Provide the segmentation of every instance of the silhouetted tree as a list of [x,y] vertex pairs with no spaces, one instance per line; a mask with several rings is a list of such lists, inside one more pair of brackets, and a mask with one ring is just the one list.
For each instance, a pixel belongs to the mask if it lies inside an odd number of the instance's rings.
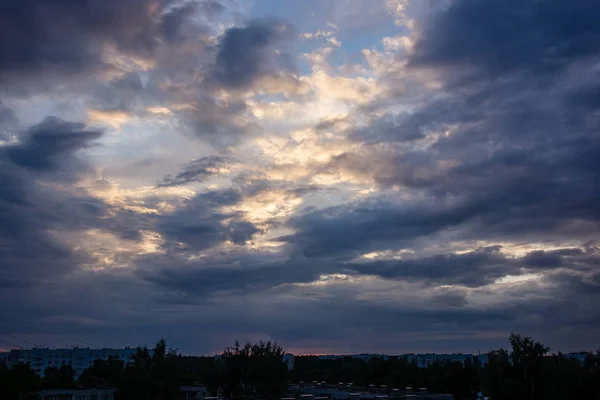
[[145,347],[139,348],[131,363],[127,364],[124,373],[123,381],[119,389],[119,397],[122,399],[133,400],[175,400],[180,398],[179,387],[180,382],[175,362],[176,355],[173,351],[169,351],[165,340],[161,339],[157,343],[152,353]]
[[83,371],[83,372],[77,381],[77,385],[84,388],[117,388],[122,385],[125,366],[125,362],[115,357],[111,357],[107,360],[95,360],[92,366]]
[[287,366],[283,361],[284,351],[282,347],[269,341],[265,342],[261,341],[255,344],[247,343],[242,348],[237,340],[234,346],[226,349],[223,356],[225,367],[225,394],[235,399],[241,398],[245,395],[251,395],[270,398],[279,398],[287,392],[288,374]]
[[18,364],[9,369],[4,367],[0,367],[0,400],[33,400],[37,399],[37,392],[39,392],[41,380],[38,374],[26,364]]
[[[322,360],[315,356],[297,356],[291,376],[294,382],[304,381],[351,382],[356,386],[374,384],[378,386],[385,384],[389,388],[426,387],[431,391],[454,394],[454,400],[472,400],[479,389],[493,400],[549,400],[600,399],[600,353],[589,354],[584,363],[561,354],[549,355],[549,348],[529,338],[514,334],[509,337],[511,350],[499,349],[488,354],[488,363],[484,366],[471,362],[435,364],[423,369],[401,357],[385,360],[377,358],[368,361],[349,357],[333,360]],[[213,394],[220,388],[224,389],[225,395],[234,399],[249,398],[275,399],[283,397],[287,393],[289,372],[283,362],[284,350],[279,345],[269,342],[248,343],[243,346],[236,342],[234,346],[226,349],[222,359],[207,357],[184,357],[167,348],[166,340],[160,339],[153,350],[140,347],[129,364],[117,359],[98,360],[79,377],[76,387],[117,387],[117,400],[175,400],[180,398],[179,385],[205,384]],[[73,370],[68,366],[48,368],[43,381],[28,365],[19,364],[10,369],[0,366],[0,400],[33,400],[41,387],[55,389],[73,387]]]
[[513,371],[509,353],[505,349],[495,350],[488,354],[488,361],[483,371],[483,378],[481,386],[484,393],[495,399],[501,400],[503,399],[511,399],[511,393],[514,392],[517,384],[513,378]]
[[544,364],[549,348],[535,341],[528,337],[523,337],[517,334],[511,334],[509,340],[512,347],[510,357],[514,371],[514,375],[518,388],[516,393],[513,393],[514,399],[533,400],[543,400],[545,397],[545,388],[543,387],[544,373]]
[[44,378],[42,379],[41,386],[44,389],[67,389],[75,387],[75,379],[76,371],[69,365],[63,365],[59,367],[47,367],[44,373]]

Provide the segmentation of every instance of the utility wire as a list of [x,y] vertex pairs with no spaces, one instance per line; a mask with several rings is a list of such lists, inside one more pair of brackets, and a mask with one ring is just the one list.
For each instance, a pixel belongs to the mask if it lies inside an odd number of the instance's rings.
[[2,324],[0,324],[0,329],[2,329],[16,334],[22,336],[29,338],[29,340],[33,341],[37,343],[38,343],[39,347],[46,347],[46,342],[40,342],[41,339],[40,336],[47,336],[44,334],[40,335],[30,334],[27,330],[23,329],[17,328],[13,325],[9,326],[8,325],[2,326]]
[[21,347],[12,343],[9,342],[2,339],[0,339],[0,342],[7,344],[12,347],[17,349],[21,349]]
[[32,345],[35,347],[40,347],[36,344],[38,343],[35,343],[23,338],[19,338],[19,337],[14,335],[0,330],[0,334],[11,337],[20,341],[23,341]]
[[95,345],[87,342],[86,342],[58,334],[53,333],[46,330],[25,325],[20,323],[16,324],[10,321],[4,319],[0,319],[0,321],[3,321],[8,324],[23,328],[41,332],[45,333],[52,336],[59,337],[60,337],[67,340],[71,342],[83,344],[87,346],[94,347],[99,347]]

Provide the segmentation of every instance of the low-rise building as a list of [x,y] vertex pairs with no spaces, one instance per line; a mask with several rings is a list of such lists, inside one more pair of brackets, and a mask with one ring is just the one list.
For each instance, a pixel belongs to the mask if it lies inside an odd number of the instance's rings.
[[489,358],[488,354],[479,354],[474,358],[474,362],[479,364],[479,365],[483,366],[487,364],[489,360]]
[[0,352],[0,366],[8,366],[10,352]]
[[[283,355],[282,360],[287,366],[288,370],[293,370],[294,368],[294,355],[290,353],[287,353]],[[223,359],[224,355],[225,354],[218,354],[214,356],[214,360],[219,360]]]
[[454,353],[456,354],[444,354],[428,353],[426,354],[415,354],[414,360],[419,368],[426,368],[430,365],[436,364],[447,363],[459,362],[463,364],[467,362],[473,362],[474,356],[470,354]]
[[410,390],[405,390],[401,391],[397,389],[388,390],[387,388],[369,388],[343,387],[343,385],[331,385],[323,386],[318,384],[314,385],[308,384],[290,385],[290,393],[298,394],[301,400],[316,400],[320,398],[327,398],[333,400],[393,400],[403,398],[411,398],[415,400],[428,400],[432,399],[439,400],[452,400],[453,396],[449,394],[445,394],[429,393],[425,388],[414,391]]
[[115,389],[90,389],[86,390],[70,389],[66,389],[64,390],[45,390],[38,393],[41,400],[114,400]]
[[583,365],[584,364],[586,359],[591,353],[585,352],[580,352],[576,353],[570,353],[563,355],[567,358],[570,358],[575,359],[581,364]]
[[136,352],[136,348],[112,349],[107,348],[103,349],[77,348],[61,349],[37,348],[26,350],[12,350],[9,357],[9,367],[22,362],[27,364],[41,376],[43,377],[46,369],[52,367],[60,367],[64,365],[70,365],[78,377],[86,369],[92,366],[95,360],[107,360],[112,357],[123,361],[126,363],[131,361],[132,357]]
[[290,371],[294,369],[294,355],[289,353],[283,355],[283,361],[287,366],[288,370]]
[[390,356],[383,354],[370,354],[365,353],[361,354],[357,354],[335,355],[320,355],[318,358],[322,360],[336,360],[346,358],[361,359],[367,361],[373,359],[379,359],[388,360]]
[[205,400],[207,393],[207,386],[180,386],[181,398],[183,400]]

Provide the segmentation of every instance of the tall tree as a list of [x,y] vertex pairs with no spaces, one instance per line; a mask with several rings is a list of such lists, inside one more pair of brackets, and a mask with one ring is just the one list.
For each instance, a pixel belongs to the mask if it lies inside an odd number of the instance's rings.
[[137,349],[137,353],[133,358],[133,362],[127,365],[124,372],[123,383],[119,390],[119,397],[123,399],[132,400],[176,400],[180,398],[179,387],[180,382],[175,362],[176,355],[174,351],[169,351],[165,340],[161,339],[157,343],[152,352],[146,347]]
[[237,399],[247,395],[271,398],[280,398],[287,392],[288,374],[287,366],[283,361],[284,349],[275,343],[261,341],[255,344],[247,343],[242,348],[237,340],[233,347],[225,349],[223,360],[225,364],[225,394],[233,399]]
[[545,400],[545,389],[542,384],[544,377],[544,364],[547,355],[550,349],[540,343],[535,341],[528,337],[523,337],[517,334],[511,334],[509,339],[512,349],[510,357],[515,374],[516,380],[519,386],[518,392],[514,394],[520,399],[527,400]]
[[515,391],[516,383],[513,378],[514,374],[510,360],[510,354],[503,349],[493,351],[488,354],[488,361],[483,370],[483,377],[481,385],[483,392],[491,396],[491,398],[499,400],[508,400],[512,398],[511,393]]
[[41,384],[43,389],[67,389],[75,387],[75,379],[76,371],[69,365],[63,365],[59,367],[52,367],[46,368]]
[[40,377],[28,364],[18,364],[9,369],[2,367],[0,370],[0,400],[37,400],[37,393],[40,388]]
[[85,388],[119,388],[122,384],[125,367],[125,363],[116,357],[111,357],[107,360],[95,360],[92,366],[83,371],[77,382],[78,385]]

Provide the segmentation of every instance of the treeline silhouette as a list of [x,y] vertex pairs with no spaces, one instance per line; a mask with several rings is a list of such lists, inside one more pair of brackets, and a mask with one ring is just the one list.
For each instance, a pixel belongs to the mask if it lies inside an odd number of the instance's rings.
[[375,358],[367,361],[348,357],[343,359],[329,360],[316,357],[296,357],[292,378],[294,382],[310,382],[353,383],[354,387],[367,387],[372,384],[378,387],[384,385],[388,388],[427,388],[428,392],[452,394],[456,400],[475,399],[479,391],[492,400],[553,400],[600,399],[600,353],[590,354],[583,364],[572,358],[568,358],[561,354],[550,354],[549,348],[527,337],[513,334],[510,336],[511,350],[497,350],[489,353],[487,363],[483,366],[478,363],[468,362],[438,363],[422,369],[402,358],[385,360]]
[[284,350],[277,344],[269,342],[248,343],[242,346],[237,342],[226,350],[221,358],[183,356],[168,348],[165,339],[159,340],[152,352],[147,348],[139,348],[132,361],[126,364],[116,359],[98,360],[75,381],[75,370],[68,366],[47,368],[43,380],[27,365],[21,364],[12,368],[0,367],[0,400],[34,400],[41,389],[97,388],[117,388],[116,400],[174,400],[182,398],[179,389],[181,385],[205,384],[210,394],[233,399],[279,399],[288,395],[289,382],[352,382],[354,386],[385,385],[389,388],[426,387],[430,392],[449,393],[457,400],[474,399],[479,391],[493,400],[549,400],[600,399],[600,353],[590,354],[583,363],[559,354],[550,354],[549,348],[529,338],[513,334],[510,338],[511,349],[492,351],[484,367],[476,363],[455,363],[435,364],[422,369],[404,359],[354,359],[322,360],[315,356],[296,356],[294,369],[290,372],[282,361]]

